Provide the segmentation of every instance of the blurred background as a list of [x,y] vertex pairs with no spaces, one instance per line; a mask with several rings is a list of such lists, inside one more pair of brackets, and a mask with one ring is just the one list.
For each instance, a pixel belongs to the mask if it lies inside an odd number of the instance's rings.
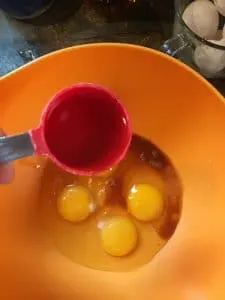
[[[5,74],[33,59],[52,51],[73,45],[97,42],[121,42],[137,44],[157,49],[159,49],[163,42],[172,36],[175,12],[174,9],[174,0],[19,0],[0,0],[0,43],[0,76]],[[219,80],[212,79],[211,82],[221,91],[225,94],[224,80]]]
[[[23,0],[19,1],[13,0],[0,0],[0,7],[6,11],[0,13],[0,76],[18,67],[28,61],[51,51],[78,44],[106,41],[109,42],[124,42],[144,45],[148,47],[159,48],[162,41],[169,37],[171,33],[173,17],[173,0],[162,1],[158,0],[53,0]],[[26,7],[28,2],[34,2],[28,5],[30,7]]]

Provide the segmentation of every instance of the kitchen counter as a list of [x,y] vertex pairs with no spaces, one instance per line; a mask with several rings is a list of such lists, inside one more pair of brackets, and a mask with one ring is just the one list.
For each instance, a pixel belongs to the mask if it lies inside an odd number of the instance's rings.
[[[44,14],[31,20],[25,22],[15,20],[0,12],[0,76],[5,74],[33,59],[52,51],[66,47],[79,44],[97,42],[124,42],[143,45],[151,48],[158,49],[164,40],[170,37],[172,32],[173,16],[173,0],[164,1],[154,0],[95,0],[56,0],[51,8]],[[212,83],[225,94],[224,81],[216,81]]]
[[[155,48],[158,48],[163,40],[170,35],[171,27],[171,23],[161,22],[161,18],[157,18],[149,4],[149,11],[147,14],[148,7],[144,4],[139,7],[132,2],[128,4],[129,8],[125,8],[120,4],[124,1],[119,0],[116,5],[112,5],[107,2],[99,1],[65,0],[56,0],[52,8],[43,15],[28,22],[14,20],[0,12],[0,76],[22,65],[29,60],[52,51],[73,45],[87,43],[104,41],[115,42],[125,42],[139,44]],[[141,2],[149,3],[152,1],[145,1],[141,0]]]

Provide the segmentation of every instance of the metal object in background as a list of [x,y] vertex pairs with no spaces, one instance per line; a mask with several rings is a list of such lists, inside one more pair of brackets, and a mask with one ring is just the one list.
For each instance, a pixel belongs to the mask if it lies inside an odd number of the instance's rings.
[[0,0],[0,8],[11,16],[14,17],[18,19],[23,19],[32,18],[36,16],[40,15],[44,12],[50,7],[54,0],[18,0],[20,1],[14,0]]

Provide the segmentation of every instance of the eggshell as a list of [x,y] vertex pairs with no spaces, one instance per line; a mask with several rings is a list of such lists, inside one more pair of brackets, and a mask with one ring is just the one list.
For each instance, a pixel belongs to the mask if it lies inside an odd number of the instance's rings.
[[219,15],[214,4],[211,2],[207,0],[197,0],[188,5],[184,12],[182,17],[187,26],[194,32],[201,37],[207,39],[214,39],[216,35],[219,24]]
[[[207,76],[207,75],[210,76],[214,75],[219,72],[223,69],[225,68],[225,48],[222,50],[216,49],[212,47],[205,45],[200,45],[195,49],[194,56],[194,60],[200,71],[202,73]],[[225,40],[218,41],[212,40],[209,41],[211,42],[220,45],[225,46]]]
[[219,13],[223,16],[225,16],[225,1],[223,0],[213,0],[216,8]]

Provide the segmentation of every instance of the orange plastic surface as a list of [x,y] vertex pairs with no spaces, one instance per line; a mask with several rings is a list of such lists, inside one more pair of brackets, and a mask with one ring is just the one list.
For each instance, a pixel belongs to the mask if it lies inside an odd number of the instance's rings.
[[184,190],[183,209],[180,222],[174,235],[164,248],[157,254],[151,262],[135,271],[124,273],[114,273],[92,270],[76,264],[64,257],[45,237],[45,233],[39,229],[35,213],[38,208],[38,195],[41,176],[45,162],[43,158],[29,158],[15,162],[15,179],[12,185],[0,186],[0,298],[6,300],[28,299],[57,300],[149,300],[225,300],[225,294],[225,113],[224,98],[203,79],[188,67],[177,61],[158,52],[137,46],[117,44],[91,44],[67,49],[47,55],[0,79],[0,125],[9,134],[26,130],[37,125],[41,111],[48,99],[60,88],[82,81],[100,84],[110,89],[119,95],[130,115],[135,132],[149,139],[170,157],[181,178]]

